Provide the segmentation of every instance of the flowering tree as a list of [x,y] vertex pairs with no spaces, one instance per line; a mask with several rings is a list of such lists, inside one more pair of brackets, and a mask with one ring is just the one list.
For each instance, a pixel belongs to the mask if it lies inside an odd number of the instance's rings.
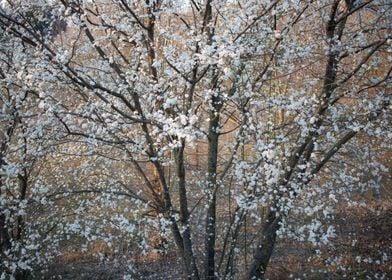
[[[53,142],[48,139],[48,118],[39,118],[38,116],[43,113],[37,106],[38,93],[31,86],[28,75],[25,71],[26,55],[20,56],[24,49],[12,40],[8,41],[5,35],[1,39],[0,63],[1,91],[1,165],[0,195],[1,255],[1,265],[2,277],[9,274],[19,277],[24,277],[31,268],[34,261],[41,262],[47,258],[38,252],[48,246],[55,248],[56,240],[46,240],[44,232],[49,232],[53,224],[47,210],[47,202],[41,194],[45,186],[40,185],[39,172],[42,161],[48,153],[50,146]],[[41,216],[45,216],[44,223]]]
[[[102,159],[108,172],[97,168],[87,168],[85,172],[109,173],[101,185],[73,189],[73,193],[99,193],[131,197],[135,223],[147,219],[174,243],[188,279],[230,279],[234,278],[263,279],[278,236],[288,236],[318,244],[327,242],[334,234],[333,227],[325,224],[333,213],[332,206],[340,199],[351,199],[350,194],[361,177],[361,165],[347,165],[355,136],[375,137],[382,142],[390,140],[390,134],[382,133],[388,126],[388,111],[390,107],[390,28],[391,8],[386,1],[256,1],[148,1],[35,1],[3,1],[0,11],[0,27],[18,47],[14,50],[24,63],[23,68],[27,75],[20,82],[40,95],[40,106],[57,126],[56,132],[72,143],[67,147],[74,151],[84,147],[88,153]],[[322,213],[323,219],[312,218],[310,224],[298,226],[291,221],[293,216],[316,217],[315,213]],[[198,169],[191,165],[191,152],[196,149],[201,154]],[[254,243],[241,247],[239,241],[251,235]],[[374,163],[373,171],[385,171],[383,165]],[[251,233],[244,229],[245,221],[252,225]]]

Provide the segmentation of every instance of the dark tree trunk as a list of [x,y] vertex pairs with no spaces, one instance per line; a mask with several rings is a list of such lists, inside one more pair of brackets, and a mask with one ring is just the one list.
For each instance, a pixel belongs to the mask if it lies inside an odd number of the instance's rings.
[[277,216],[275,211],[270,210],[267,216],[267,220],[262,229],[262,233],[260,237],[256,251],[254,255],[253,262],[249,271],[248,275],[248,279],[256,280],[263,280],[264,278],[265,272],[273,252],[274,247],[276,240],[276,234],[280,226],[279,223],[281,219]]
[[16,272],[15,276],[15,280],[26,280],[31,279],[31,275],[29,271],[18,271],[20,272]]
[[[11,248],[11,241],[9,233],[7,228],[6,227],[6,218],[4,214],[1,214],[1,212],[4,210],[0,208],[0,256],[1,259],[2,252]],[[1,263],[2,263],[0,258],[0,266],[1,268]],[[0,182],[0,188],[1,186],[1,181]],[[0,191],[0,196],[1,194],[1,189]],[[1,180],[1,176],[0,179]]]
[[219,114],[215,114],[214,111],[210,116],[209,132],[208,137],[208,188],[209,194],[208,201],[209,203],[207,212],[206,223],[205,250],[206,257],[205,260],[205,280],[215,279],[215,251],[216,229],[216,178],[218,154],[218,146],[219,134],[217,130],[219,123]]
[[187,202],[186,183],[184,161],[184,151],[185,143],[186,142],[182,141],[182,147],[175,150],[176,170],[177,175],[178,179],[179,197],[180,201],[180,221],[185,229],[182,236],[183,240],[183,247],[184,253],[183,253],[186,271],[187,275],[187,279],[199,279],[199,275],[194,256],[192,247],[191,234],[189,219],[190,214],[188,208]]

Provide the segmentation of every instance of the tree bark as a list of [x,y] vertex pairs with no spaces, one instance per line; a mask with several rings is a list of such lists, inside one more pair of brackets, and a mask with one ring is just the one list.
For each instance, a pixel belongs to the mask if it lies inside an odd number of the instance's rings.
[[206,219],[205,253],[206,254],[205,263],[205,280],[215,279],[215,251],[216,229],[216,187],[217,179],[216,174],[217,170],[218,150],[218,146],[219,134],[217,130],[219,123],[219,116],[218,111],[210,113],[210,118],[208,140],[208,187],[207,185],[209,194],[208,201],[209,202]]
[[183,238],[184,259],[187,276],[187,279],[199,279],[199,275],[194,256],[192,247],[191,232],[189,220],[190,214],[188,208],[187,202],[186,183],[186,176],[184,164],[184,153],[185,141],[182,141],[182,147],[175,149],[176,171],[178,179],[179,196],[180,204],[180,221],[184,229],[182,236]]
[[276,234],[280,226],[280,217],[276,215],[276,210],[269,210],[267,216],[267,220],[264,225],[262,231],[258,244],[257,249],[254,255],[253,262],[250,268],[248,275],[248,280],[264,280],[265,272],[271,258],[276,240]]

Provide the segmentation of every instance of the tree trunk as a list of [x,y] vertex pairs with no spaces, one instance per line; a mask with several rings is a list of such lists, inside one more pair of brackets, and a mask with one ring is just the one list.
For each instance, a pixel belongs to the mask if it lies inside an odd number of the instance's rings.
[[259,240],[258,244],[248,276],[248,280],[263,280],[264,278],[265,272],[273,252],[274,247],[276,240],[276,234],[279,228],[280,217],[277,216],[275,211],[269,210],[267,217],[267,220],[262,229],[262,233]]
[[[3,209],[1,207],[0,210],[0,261],[1,259],[2,252],[11,248],[11,239],[8,230],[6,226],[6,218],[4,214],[2,214]],[[0,262],[0,269],[1,267],[1,263],[3,262]],[[0,190],[0,196],[1,194],[1,188]],[[1,186],[1,182],[0,183],[0,188]],[[0,179],[1,180],[1,176]]]
[[219,123],[219,113],[211,112],[210,119],[208,139],[208,187],[209,195],[208,199],[209,203],[207,212],[206,223],[205,251],[206,255],[205,262],[205,280],[215,279],[215,250],[216,228],[216,179],[218,152],[218,144],[219,134],[217,130]]
[[2,213],[2,215],[0,215],[0,243],[2,252],[4,250],[5,250],[9,249],[11,246],[10,237],[7,229],[5,223],[5,217]]
[[182,237],[183,237],[183,247],[184,253],[183,253],[186,271],[187,275],[187,279],[199,279],[199,275],[194,256],[192,246],[191,235],[191,231],[189,221],[189,216],[190,216],[187,203],[186,184],[185,174],[184,159],[184,151],[185,143],[186,142],[182,141],[182,147],[175,150],[176,170],[177,175],[178,179],[179,197],[180,201],[180,221],[185,229],[184,229]]
[[22,271],[16,272],[15,276],[15,280],[26,280],[31,279],[31,275],[29,271],[23,270],[25,271]]

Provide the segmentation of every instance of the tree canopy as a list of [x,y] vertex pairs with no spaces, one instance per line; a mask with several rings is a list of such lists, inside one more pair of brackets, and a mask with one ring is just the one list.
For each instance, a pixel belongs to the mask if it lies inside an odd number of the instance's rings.
[[[276,243],[285,239],[327,246],[336,233],[333,225],[335,205],[358,203],[358,194],[370,188],[377,194],[388,179],[388,163],[384,157],[390,150],[391,42],[392,7],[386,0],[267,1],[263,0],[239,1],[209,0],[181,1],[151,0],[139,1],[117,0],[2,0],[0,4],[1,173],[0,212],[1,269],[2,279],[27,279],[43,269],[76,239],[83,251],[98,243],[111,248],[129,265],[129,278],[142,277],[133,264],[136,256],[156,250],[162,253],[173,248],[182,265],[181,279],[264,279]],[[131,248],[129,255],[119,253],[124,247]]]

